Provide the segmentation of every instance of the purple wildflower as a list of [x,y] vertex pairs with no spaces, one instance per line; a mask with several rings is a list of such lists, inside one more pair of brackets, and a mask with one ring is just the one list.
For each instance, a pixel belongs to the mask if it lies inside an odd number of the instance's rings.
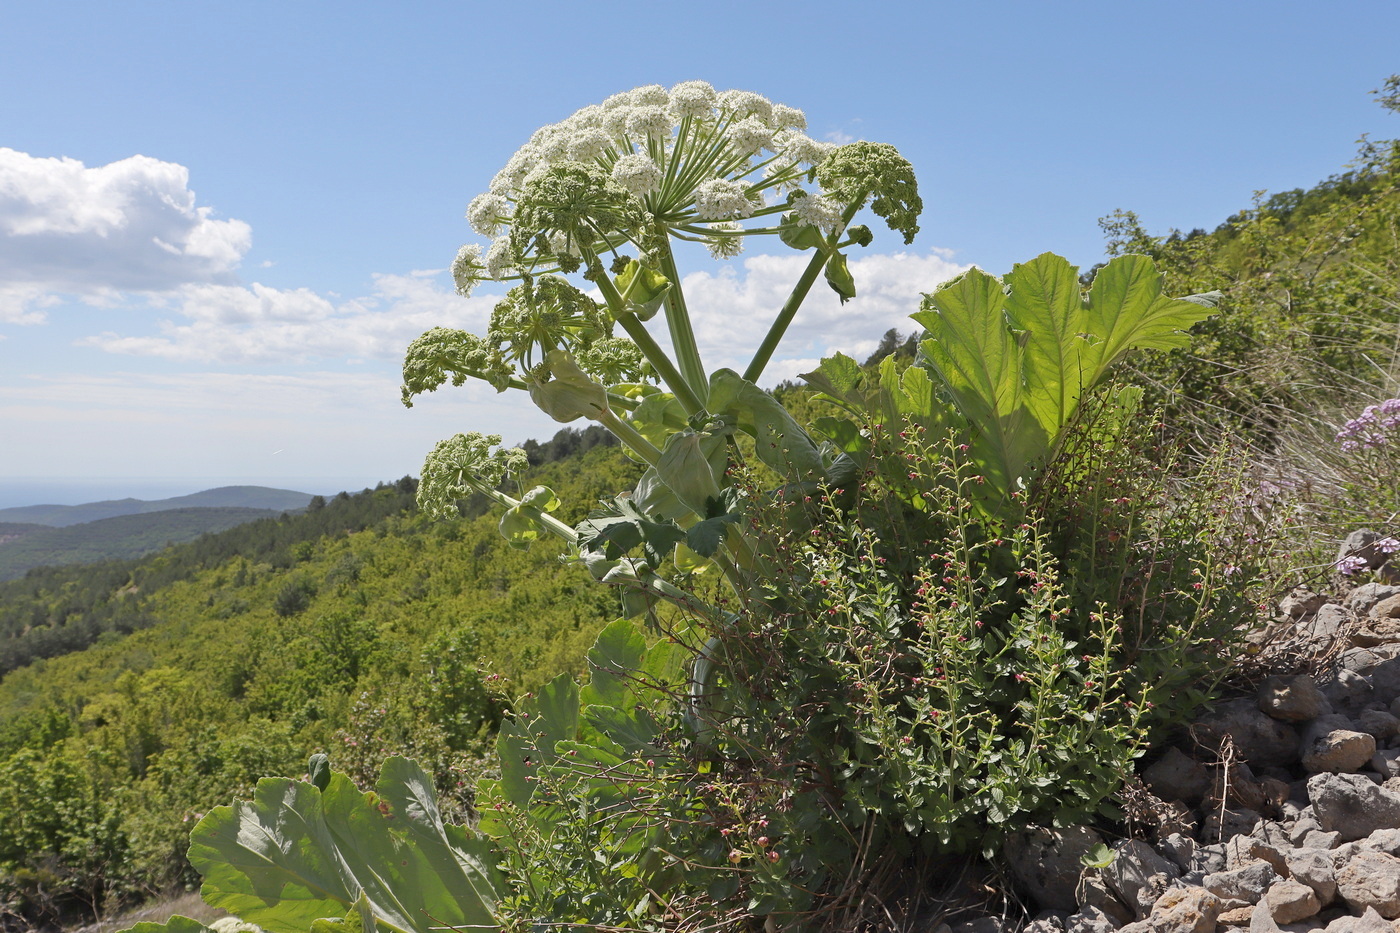
[[1382,553],[1391,554],[1400,551],[1400,541],[1393,537],[1384,537],[1374,542],[1374,548]]
[[1335,437],[1343,451],[1380,448],[1387,445],[1394,435],[1400,435],[1400,398],[1391,398],[1377,405],[1367,406],[1358,417],[1347,422]]
[[1349,556],[1337,561],[1336,566],[1337,570],[1343,575],[1351,575],[1369,568],[1369,562],[1365,558],[1357,556]]

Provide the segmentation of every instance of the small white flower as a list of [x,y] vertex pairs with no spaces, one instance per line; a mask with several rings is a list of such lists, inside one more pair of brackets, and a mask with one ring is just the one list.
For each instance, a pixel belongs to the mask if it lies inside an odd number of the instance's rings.
[[609,136],[615,139],[619,139],[625,136],[627,128],[628,119],[633,109],[630,105],[623,105],[605,110],[602,117],[602,127]]
[[567,121],[574,129],[596,128],[601,126],[603,111],[599,105],[587,105],[574,113]]
[[511,206],[507,198],[500,194],[489,191],[479,195],[470,202],[466,215],[472,228],[480,235],[495,237],[500,231],[502,221],[508,220],[511,214]]
[[756,207],[749,197],[749,186],[741,182],[716,178],[700,183],[695,190],[695,204],[698,214],[703,218],[743,218],[751,216]]
[[493,178],[489,188],[490,192],[505,195],[520,189],[526,176],[540,161],[539,153],[531,146],[527,145],[516,152],[497,175]]
[[629,92],[629,102],[634,106],[652,106],[665,107],[669,102],[669,95],[665,88],[657,84],[653,84],[636,88]]
[[736,151],[744,155],[751,155],[772,144],[773,132],[764,122],[755,116],[751,116],[730,125],[724,134]]
[[516,271],[517,260],[511,245],[509,235],[502,235],[495,239],[488,250],[485,259],[485,266],[487,277],[497,280],[503,279],[511,275]]
[[707,81],[687,81],[675,85],[671,90],[669,97],[669,110],[673,118],[678,121],[686,117],[709,117],[717,101],[717,95],[714,89]]
[[569,236],[562,231],[551,231],[548,236],[551,251],[556,255],[566,255],[578,257],[582,255],[577,241],[571,240]]
[[614,165],[611,173],[614,180],[636,197],[640,199],[655,189],[662,178],[662,171],[646,153],[637,152],[621,157]]
[[662,107],[653,105],[635,106],[628,115],[626,125],[627,133],[634,138],[645,138],[662,141],[670,135],[672,127],[671,119]]
[[731,259],[743,252],[743,236],[735,235],[742,231],[742,226],[733,220],[709,224],[709,229],[719,235],[714,236],[707,240],[707,246],[711,256],[716,259]]
[[841,212],[840,207],[826,197],[818,195],[810,195],[797,199],[793,205],[793,211],[802,222],[816,227],[824,234],[830,234],[841,225]]
[[457,293],[463,297],[469,297],[483,270],[481,262],[481,248],[479,244],[467,244],[460,249],[451,266],[451,271]]
[[616,93],[606,98],[600,106],[601,110],[608,111],[624,107],[631,106],[631,91]]
[[800,132],[793,130],[782,130],[774,136],[774,149],[784,157],[796,163],[813,166],[820,164],[835,146],[829,143],[821,143]]
[[557,126],[547,128],[551,131],[538,139],[531,140],[542,161],[552,163],[567,160],[571,135]]
[[787,129],[804,130],[808,127],[805,114],[802,110],[781,104],[775,104],[772,109],[772,122],[775,129]]
[[756,116],[772,126],[773,107],[768,99],[756,93],[739,90],[729,90],[718,95],[718,104],[720,109],[735,119],[741,119],[751,115]]
[[584,128],[575,131],[569,138],[567,148],[569,160],[587,163],[597,159],[603,155],[611,145],[611,140],[605,132],[598,128]]

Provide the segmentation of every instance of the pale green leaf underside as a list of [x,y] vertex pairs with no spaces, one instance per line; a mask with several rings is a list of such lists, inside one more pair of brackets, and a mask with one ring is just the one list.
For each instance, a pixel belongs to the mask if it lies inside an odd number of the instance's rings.
[[324,793],[308,783],[282,778],[260,780],[252,800],[213,809],[191,833],[190,861],[205,877],[201,891],[205,901],[275,933],[305,933],[317,919],[343,917],[363,894],[383,930],[424,931],[443,924],[496,926],[492,913],[499,885],[487,844],[464,829],[442,823],[429,778],[411,761],[396,757],[386,761],[375,792],[362,793],[343,774],[333,774]]

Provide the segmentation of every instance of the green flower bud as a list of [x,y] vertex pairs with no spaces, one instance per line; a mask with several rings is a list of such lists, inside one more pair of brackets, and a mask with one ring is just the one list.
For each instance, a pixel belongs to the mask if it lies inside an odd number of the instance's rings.
[[470,431],[439,442],[425,460],[417,493],[418,508],[432,518],[458,518],[455,502],[477,491],[492,490],[502,482],[506,475],[524,470],[529,464],[524,450],[517,448],[490,450],[501,442],[500,435],[485,435]]
[[817,181],[826,193],[844,205],[863,204],[873,197],[871,208],[879,216],[885,219],[890,229],[903,233],[905,244],[911,243],[919,228],[917,222],[923,206],[912,167],[892,145],[860,141],[836,149],[816,169]]
[[838,252],[832,254],[826,264],[824,272],[827,283],[838,295],[843,304],[856,296],[856,289],[853,277],[848,268],[847,257],[843,254]]

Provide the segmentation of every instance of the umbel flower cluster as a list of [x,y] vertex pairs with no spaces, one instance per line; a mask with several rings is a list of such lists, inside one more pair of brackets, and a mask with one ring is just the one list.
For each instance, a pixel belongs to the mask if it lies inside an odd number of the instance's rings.
[[[758,458],[790,482],[816,484],[845,475],[848,464],[819,445],[757,382],[813,285],[823,276],[844,302],[856,294],[845,250],[872,242],[873,232],[851,221],[866,206],[910,243],[922,208],[912,167],[889,145],[865,142],[836,146],[809,138],[804,113],[747,91],[719,91],[693,80],[667,90],[656,84],[621,93],[536,132],[467,208],[468,221],[491,244],[463,246],[451,268],[458,292],[467,297],[482,280],[507,283],[510,291],[496,303],[485,336],[435,327],[408,347],[402,400],[471,378],[528,392],[534,404],[561,423],[585,417],[607,427],[648,470],[636,488],[574,530],[551,516],[558,500],[543,486],[513,498],[498,488],[523,457],[493,449],[500,437],[464,433],[441,443],[426,460],[418,498],[426,512],[446,516],[469,490],[484,494],[507,508],[500,530],[518,547],[547,531],[575,547],[596,578],[646,596],[670,598],[694,610],[694,600],[655,573],[671,553],[678,566],[709,562],[719,567],[738,592],[747,592],[761,564],[739,526],[739,497],[725,477],[734,433],[753,436]],[[704,366],[673,254],[673,241],[703,244],[716,259],[738,255],[745,237],[771,235],[810,257],[742,374]],[[671,353],[651,332],[665,326]]]
[[[737,256],[748,236],[775,235],[797,250],[816,250],[828,281],[844,300],[855,295],[841,248],[872,240],[866,227],[846,228],[857,211],[867,205],[911,243],[921,206],[912,169],[892,146],[863,142],[838,147],[808,137],[804,112],[744,90],[718,91],[703,81],[688,81],[668,90],[656,84],[621,93],[535,132],[468,207],[467,218],[475,231],[491,242],[463,245],[451,267],[456,290],[467,297],[481,281],[517,283],[496,308],[485,337],[447,329],[432,330],[410,349],[404,400],[463,374],[486,380],[500,391],[550,379],[549,354],[560,349],[599,383],[673,382],[681,378],[702,394],[706,374],[700,365],[672,256],[672,239],[703,244],[716,259]],[[679,372],[669,373],[640,326],[665,306]],[[578,272],[605,296],[599,305],[565,276]]]

